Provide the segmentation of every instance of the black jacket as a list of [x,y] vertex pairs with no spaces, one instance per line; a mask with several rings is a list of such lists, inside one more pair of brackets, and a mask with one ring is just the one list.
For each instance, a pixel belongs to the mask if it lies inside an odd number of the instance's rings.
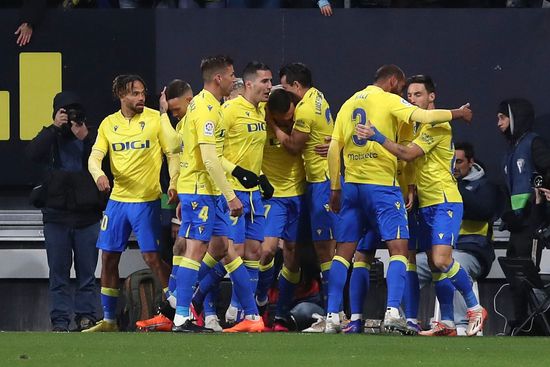
[[[492,241],[492,226],[497,213],[499,197],[497,187],[486,178],[483,168],[476,164],[471,169],[468,175],[458,181],[458,187],[463,200],[464,211],[463,214],[463,228],[461,228],[461,233],[457,241],[455,248],[472,254],[480,263],[482,270],[479,279],[483,279],[490,271],[493,262],[495,258],[495,254]],[[473,234],[465,234],[467,226],[465,225],[466,221],[482,225],[487,224],[487,232],[485,235]]]
[[43,164],[48,168],[44,179],[45,195],[45,204],[42,210],[44,223],[49,222],[61,223],[76,228],[87,226],[99,221],[107,199],[105,195],[99,192],[87,168],[88,158],[97,135],[97,130],[89,127],[89,133],[83,141],[83,150],[81,156],[81,169],[77,171],[62,169],[63,165],[62,159],[64,155],[60,153],[65,147],[76,139],[72,133],[68,134],[53,124],[44,128],[28,145],[26,149],[27,155],[32,161]]

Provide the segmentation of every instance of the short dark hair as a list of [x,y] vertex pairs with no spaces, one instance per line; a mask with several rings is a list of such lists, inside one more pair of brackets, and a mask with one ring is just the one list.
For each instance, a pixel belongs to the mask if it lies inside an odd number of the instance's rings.
[[425,87],[428,93],[435,93],[436,90],[436,86],[432,78],[428,75],[415,75],[407,79],[406,87],[408,88],[409,85],[414,83],[423,84]]
[[255,61],[250,61],[245,67],[242,73],[242,78],[244,82],[253,79],[258,71],[262,70],[266,71],[270,71],[270,68],[265,64],[261,62]]
[[313,83],[312,78],[312,74],[309,68],[305,64],[298,62],[286,64],[282,67],[279,72],[279,76],[281,79],[284,75],[288,84],[296,82],[300,83],[302,86],[307,88],[312,87]]
[[216,73],[220,72],[223,69],[229,66],[233,66],[233,60],[229,56],[223,55],[216,55],[218,56],[213,56],[202,59],[200,66],[202,77],[204,81],[210,81]]
[[191,90],[191,86],[186,82],[179,79],[173,79],[168,85],[166,91],[166,96],[167,100],[181,97],[182,96]]
[[386,64],[377,69],[377,70],[374,76],[374,82],[385,80],[393,76],[395,76],[399,79],[404,79],[405,75],[402,69],[396,65],[392,64]]
[[471,160],[475,157],[474,148],[472,144],[468,142],[460,142],[455,144],[455,151],[458,150],[463,150],[466,158],[467,158],[469,162]]
[[143,79],[139,75],[129,74],[122,74],[124,75],[119,75],[113,80],[112,87],[112,92],[115,99],[118,99],[122,97],[131,92],[134,82],[138,81],[142,83],[146,92],[147,90],[146,84]]
[[284,89],[276,89],[271,91],[269,98],[267,102],[267,109],[272,113],[282,114],[286,113],[289,109],[291,105],[292,101],[292,94]]

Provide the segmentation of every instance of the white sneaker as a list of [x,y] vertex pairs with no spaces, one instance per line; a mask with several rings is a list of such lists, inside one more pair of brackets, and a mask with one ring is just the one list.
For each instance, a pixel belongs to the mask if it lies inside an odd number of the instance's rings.
[[333,315],[329,314],[330,315],[326,318],[325,327],[324,333],[329,334],[335,334],[340,332],[341,331],[340,318],[339,320],[338,314]]
[[227,310],[226,309],[225,317],[226,323],[231,324],[232,324],[236,323],[239,309],[231,305],[230,304]]
[[386,311],[383,324],[386,332],[396,332],[401,334],[408,335],[410,332],[407,327],[407,323],[405,319],[399,314],[399,310],[390,308],[389,307]]
[[325,330],[326,320],[325,322],[325,317],[317,313],[312,313],[312,317],[317,320],[308,328],[303,330],[302,332],[309,333],[323,333]]
[[220,325],[218,317],[215,315],[209,315],[205,317],[205,323],[204,327],[207,328],[214,330],[216,332],[222,332],[223,329],[222,328]]

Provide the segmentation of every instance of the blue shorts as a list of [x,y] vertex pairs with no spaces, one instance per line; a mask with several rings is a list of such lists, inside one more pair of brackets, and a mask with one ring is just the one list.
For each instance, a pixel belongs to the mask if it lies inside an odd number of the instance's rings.
[[110,252],[122,252],[126,249],[129,237],[132,231],[134,232],[141,252],[158,252],[159,248],[160,234],[160,200],[135,203],[121,202],[110,199],[105,210],[101,223],[101,227],[97,243],[97,248]]
[[419,238],[421,250],[429,250],[434,245],[448,245],[453,246],[458,238],[463,212],[463,203],[450,203],[446,202],[444,203],[430,206],[419,209],[420,213],[419,224]]
[[400,189],[395,186],[385,186],[369,184],[345,183],[342,187],[341,207],[338,224],[336,231],[336,236],[337,242],[356,242],[364,235],[367,225],[378,232],[382,241],[386,241],[396,239],[408,239],[409,235],[407,217],[406,211]]
[[304,199],[304,195],[298,196],[274,198],[263,200],[265,212],[265,224],[264,237],[277,237],[292,242],[297,242],[298,238],[298,230]]
[[181,237],[198,240],[208,243],[213,235],[220,236],[227,235],[228,231],[229,221],[228,216],[220,206],[220,197],[212,195],[190,194],[178,194],[181,205],[181,214],[182,220],[178,235]]
[[360,251],[376,251],[377,249],[384,248],[385,246],[381,239],[380,235],[377,230],[373,229],[370,224],[367,223],[364,230],[365,231],[363,235],[360,239],[355,250]]
[[[264,238],[264,230],[265,222],[264,207],[259,189],[254,191],[234,191],[243,205],[243,214],[237,218],[227,216],[230,220],[229,233],[230,233],[229,237],[233,240],[234,244],[244,244],[245,239],[255,240],[263,242]],[[228,211],[227,204],[224,199],[224,210]]]
[[330,180],[325,180],[327,181],[316,183],[308,183],[307,187],[306,200],[311,223],[311,233],[313,241],[322,241],[334,239],[334,225],[336,221],[336,217],[334,213],[329,210],[330,188]]

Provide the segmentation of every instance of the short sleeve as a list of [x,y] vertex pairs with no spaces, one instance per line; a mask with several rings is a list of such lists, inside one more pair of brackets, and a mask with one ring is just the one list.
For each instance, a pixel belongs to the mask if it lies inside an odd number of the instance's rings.
[[409,124],[412,113],[419,107],[413,105],[404,99],[396,95],[392,94],[388,102],[390,113],[393,116],[398,120]]
[[306,109],[302,108],[297,108],[296,110],[294,128],[297,131],[309,134],[311,131],[311,127],[313,123],[313,120],[308,116],[307,111]]
[[447,134],[446,129],[442,127],[437,125],[432,127],[431,125],[427,124],[423,124],[421,129],[418,134],[417,138],[412,142],[419,146],[423,151],[426,154],[439,144],[439,143]]
[[97,137],[95,142],[92,148],[92,150],[98,150],[106,154],[108,153],[109,145],[108,141],[105,135],[105,128],[108,123],[107,118],[103,120],[98,129]]

